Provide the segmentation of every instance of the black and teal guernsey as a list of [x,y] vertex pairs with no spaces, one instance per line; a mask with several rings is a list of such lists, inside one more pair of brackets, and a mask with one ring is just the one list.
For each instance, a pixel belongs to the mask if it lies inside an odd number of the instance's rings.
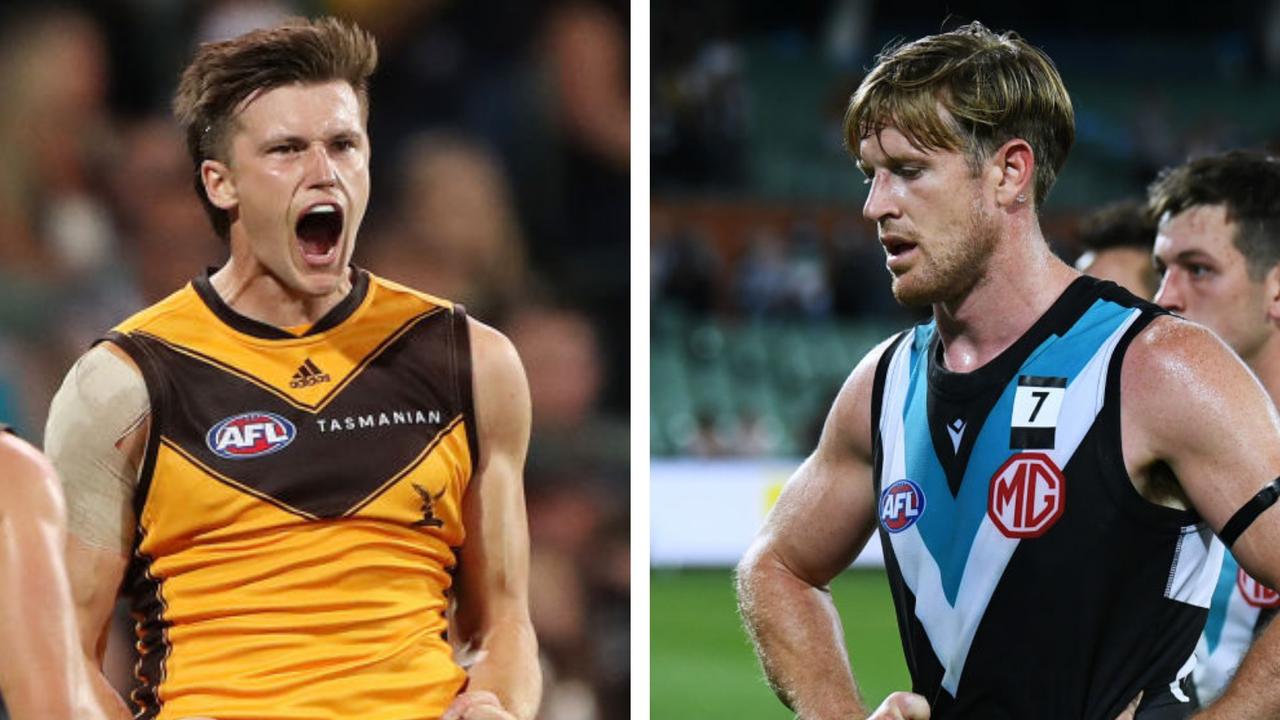
[[1197,664],[1192,675],[1198,702],[1206,706],[1224,692],[1254,640],[1274,618],[1280,605],[1280,594],[1260,583],[1241,568],[1231,554],[1227,551],[1213,592],[1207,621],[1196,650]]
[[1222,557],[1222,547],[1196,513],[1154,505],[1136,493],[1123,462],[1120,427],[1120,370],[1127,346],[1162,310],[1107,282],[1081,276],[1023,336],[993,360],[971,373],[952,373],[943,366],[938,334],[932,321],[904,332],[885,352],[876,369],[873,399],[875,474],[880,534],[913,691],[929,698],[934,718],[1112,720],[1141,690],[1145,693],[1137,718],[1180,718],[1191,711],[1184,687]]

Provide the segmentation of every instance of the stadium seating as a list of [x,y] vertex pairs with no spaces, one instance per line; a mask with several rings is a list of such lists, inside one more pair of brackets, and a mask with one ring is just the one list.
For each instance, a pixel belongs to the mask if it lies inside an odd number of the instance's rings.
[[872,323],[799,322],[779,319],[753,321],[691,316],[669,308],[655,309],[651,349],[651,451],[654,456],[705,455],[800,455],[808,452],[835,393],[862,355],[898,328]]

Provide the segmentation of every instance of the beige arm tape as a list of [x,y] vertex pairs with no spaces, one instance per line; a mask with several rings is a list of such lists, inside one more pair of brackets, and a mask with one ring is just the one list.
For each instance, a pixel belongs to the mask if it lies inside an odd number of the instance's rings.
[[92,546],[129,554],[135,529],[133,503],[139,468],[116,446],[119,440],[138,428],[151,409],[144,380],[137,369],[100,343],[79,359],[68,373],[52,402],[45,432],[45,450],[62,481],[67,508],[68,532]]

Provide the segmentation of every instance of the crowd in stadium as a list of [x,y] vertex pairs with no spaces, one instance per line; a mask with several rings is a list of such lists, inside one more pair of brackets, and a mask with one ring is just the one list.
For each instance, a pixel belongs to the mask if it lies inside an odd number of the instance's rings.
[[[839,134],[847,99],[886,42],[939,31],[948,13],[913,12],[881,2],[834,2],[801,7],[710,1],[691,4],[659,3],[653,11],[653,206],[650,242],[653,363],[663,381],[654,383],[650,449],[658,456],[733,456],[802,455],[811,448],[831,396],[858,357],[878,338],[928,316],[894,303],[875,230],[860,214],[865,189]],[[1178,8],[1147,14],[1141,3],[1122,11],[1142,18],[1136,25],[1087,8],[1054,19],[1013,3],[996,2],[951,10],[950,24],[972,17],[1031,36],[1059,65],[1075,105],[1078,138],[1057,187],[1040,216],[1048,240],[1060,257],[1072,262],[1083,250],[1084,221],[1091,213],[1117,201],[1141,201],[1159,169],[1228,148],[1280,148],[1280,128],[1268,111],[1280,98],[1270,89],[1280,72],[1278,5],[1230,3],[1210,20]],[[841,356],[807,358],[804,347],[788,347],[799,359],[768,356],[770,373],[746,371],[740,357],[753,355],[752,327],[770,336],[800,326]],[[726,378],[730,400],[700,399],[695,387],[708,375]],[[801,382],[788,384],[788,363],[798,363]],[[706,337],[720,338],[708,353]],[[747,390],[752,400],[731,400]]]

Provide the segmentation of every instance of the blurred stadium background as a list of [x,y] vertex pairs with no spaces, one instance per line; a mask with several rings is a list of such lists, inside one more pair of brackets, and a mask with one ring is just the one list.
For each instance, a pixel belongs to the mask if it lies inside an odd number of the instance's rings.
[[[373,196],[354,259],[376,273],[466,304],[472,315],[505,331],[519,348],[528,372],[535,411],[527,484],[533,550],[532,603],[548,681],[542,717],[575,720],[627,717],[629,705],[628,314],[630,8],[626,0],[103,0],[70,2],[5,2],[0,9],[0,336],[0,418],[39,444],[50,397],[73,360],[113,324],[169,293],[225,256],[191,189],[192,169],[168,106],[179,73],[199,41],[224,38],[295,15],[333,14],[354,19],[378,36],[381,62],[372,84]],[[131,672],[128,620],[122,613],[108,664],[114,683],[127,691]]]
[[[651,7],[651,481],[651,689],[653,717],[790,718],[766,687],[735,613],[730,568],[750,541],[785,479],[814,444],[834,393],[859,358],[878,340],[927,316],[895,305],[874,227],[860,216],[866,188],[842,147],[841,123],[846,102],[879,50],[895,38],[913,39],[977,19],[995,30],[1015,30],[1053,57],[1074,100],[1078,139],[1040,217],[1047,237],[1061,257],[1076,259],[1081,218],[1107,203],[1141,197],[1158,170],[1193,156],[1239,147],[1280,148],[1280,2],[1078,2],[1051,5],[1002,0],[907,3],[873,0],[779,3],[762,0],[654,0]],[[909,687],[883,571],[876,543],[834,586],[854,666],[868,700],[877,704],[888,692]]]

